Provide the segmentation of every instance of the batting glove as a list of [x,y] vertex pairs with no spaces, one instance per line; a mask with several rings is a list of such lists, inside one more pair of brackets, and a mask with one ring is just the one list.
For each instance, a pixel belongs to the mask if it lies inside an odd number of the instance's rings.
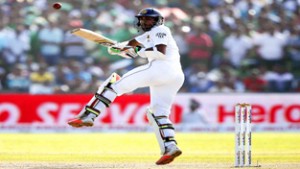
[[125,58],[135,58],[139,55],[136,52],[134,47],[126,47],[122,49],[114,47],[109,47],[108,49],[108,53],[112,55],[118,55]]
[[108,47],[108,53],[112,55],[117,55],[121,53],[121,49],[119,48],[112,47]]

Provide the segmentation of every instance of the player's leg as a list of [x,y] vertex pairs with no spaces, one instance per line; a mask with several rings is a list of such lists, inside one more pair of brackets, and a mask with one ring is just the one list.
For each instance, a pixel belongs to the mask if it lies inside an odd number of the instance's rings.
[[156,84],[158,80],[158,78],[156,78],[156,75],[160,73],[158,69],[152,63],[148,63],[148,64],[135,68],[123,75],[121,79],[112,85],[112,88],[120,95],[134,91],[135,89],[145,87]]
[[121,94],[133,91],[134,90],[139,87],[150,86],[151,100],[150,111],[148,111],[147,116],[150,122],[154,128],[157,138],[159,144],[161,148],[162,157],[155,163],[159,165],[167,164],[174,160],[178,156],[181,154],[181,151],[176,145],[175,135],[174,128],[171,121],[169,119],[170,110],[173,102],[178,91],[182,85],[184,80],[184,76],[182,72],[176,68],[172,67],[169,67],[163,63],[158,61],[154,61],[154,62],[129,72],[123,76],[120,80],[113,84],[112,87],[117,93]]
[[157,165],[161,165],[170,163],[171,162],[177,157],[182,154],[182,151],[177,147],[177,143],[175,139],[175,133],[174,128],[172,123],[169,119],[168,116],[155,116],[153,111],[150,108],[147,112],[147,117],[154,130],[158,143],[160,147],[162,156],[161,157],[156,163]]
[[117,97],[117,93],[111,88],[111,85],[120,79],[120,76],[115,73],[113,73],[106,81],[102,83],[98,90],[93,97],[88,103],[81,111],[76,117],[68,121],[68,124],[74,127],[91,126],[93,126],[94,120],[105,108],[109,106],[111,102],[113,102],[116,97]]
[[155,164],[160,165],[167,164],[171,162],[183,152],[177,147],[177,143],[175,139],[175,131],[172,123],[169,118],[171,107],[177,93],[183,82],[183,75],[179,74],[176,80],[170,82],[166,85],[160,86],[150,86],[151,98],[151,102],[150,109],[147,113],[148,120],[153,127],[156,135],[157,140],[160,146],[162,157]]
[[93,126],[94,120],[106,107],[108,107],[111,102],[113,102],[116,97],[121,95],[132,91],[140,87],[144,87],[150,85],[156,81],[152,80],[157,72],[149,73],[152,69],[156,71],[160,69],[154,69],[152,63],[149,64],[138,67],[128,72],[121,78],[115,73],[110,76],[99,88],[97,92],[94,97],[90,100],[85,108],[73,119],[69,120],[68,124],[74,127]]

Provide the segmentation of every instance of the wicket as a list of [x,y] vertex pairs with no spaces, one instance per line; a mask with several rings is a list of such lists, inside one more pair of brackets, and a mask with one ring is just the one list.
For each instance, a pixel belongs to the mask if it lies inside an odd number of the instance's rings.
[[251,111],[252,107],[250,104],[244,104],[237,104],[235,107],[235,167],[238,167],[251,166],[251,158],[252,160],[251,153],[251,144],[252,140],[251,135],[251,121],[252,115]]

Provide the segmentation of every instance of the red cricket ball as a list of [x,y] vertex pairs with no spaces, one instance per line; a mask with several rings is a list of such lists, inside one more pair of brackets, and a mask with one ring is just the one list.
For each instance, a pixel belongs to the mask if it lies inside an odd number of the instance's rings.
[[54,9],[60,9],[61,8],[61,4],[59,3],[54,3],[53,6]]

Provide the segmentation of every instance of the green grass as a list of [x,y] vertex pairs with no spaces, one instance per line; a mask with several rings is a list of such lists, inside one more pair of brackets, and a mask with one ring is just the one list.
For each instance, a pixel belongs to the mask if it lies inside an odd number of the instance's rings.
[[[94,163],[98,162],[103,163],[154,163],[160,157],[158,144],[153,133],[97,133],[79,134],[61,133],[59,134],[0,134],[0,162],[41,162],[54,163],[64,162],[71,163],[75,162]],[[179,147],[183,150],[183,155],[175,161],[179,164],[187,164],[200,163],[207,164],[218,164],[222,163],[232,165],[234,161],[234,133],[177,133],[177,139]],[[253,136],[252,154],[253,156],[252,160],[256,164],[257,160],[261,165],[266,164],[270,164],[275,166],[278,164],[295,164],[300,168],[300,133],[254,133]]]

